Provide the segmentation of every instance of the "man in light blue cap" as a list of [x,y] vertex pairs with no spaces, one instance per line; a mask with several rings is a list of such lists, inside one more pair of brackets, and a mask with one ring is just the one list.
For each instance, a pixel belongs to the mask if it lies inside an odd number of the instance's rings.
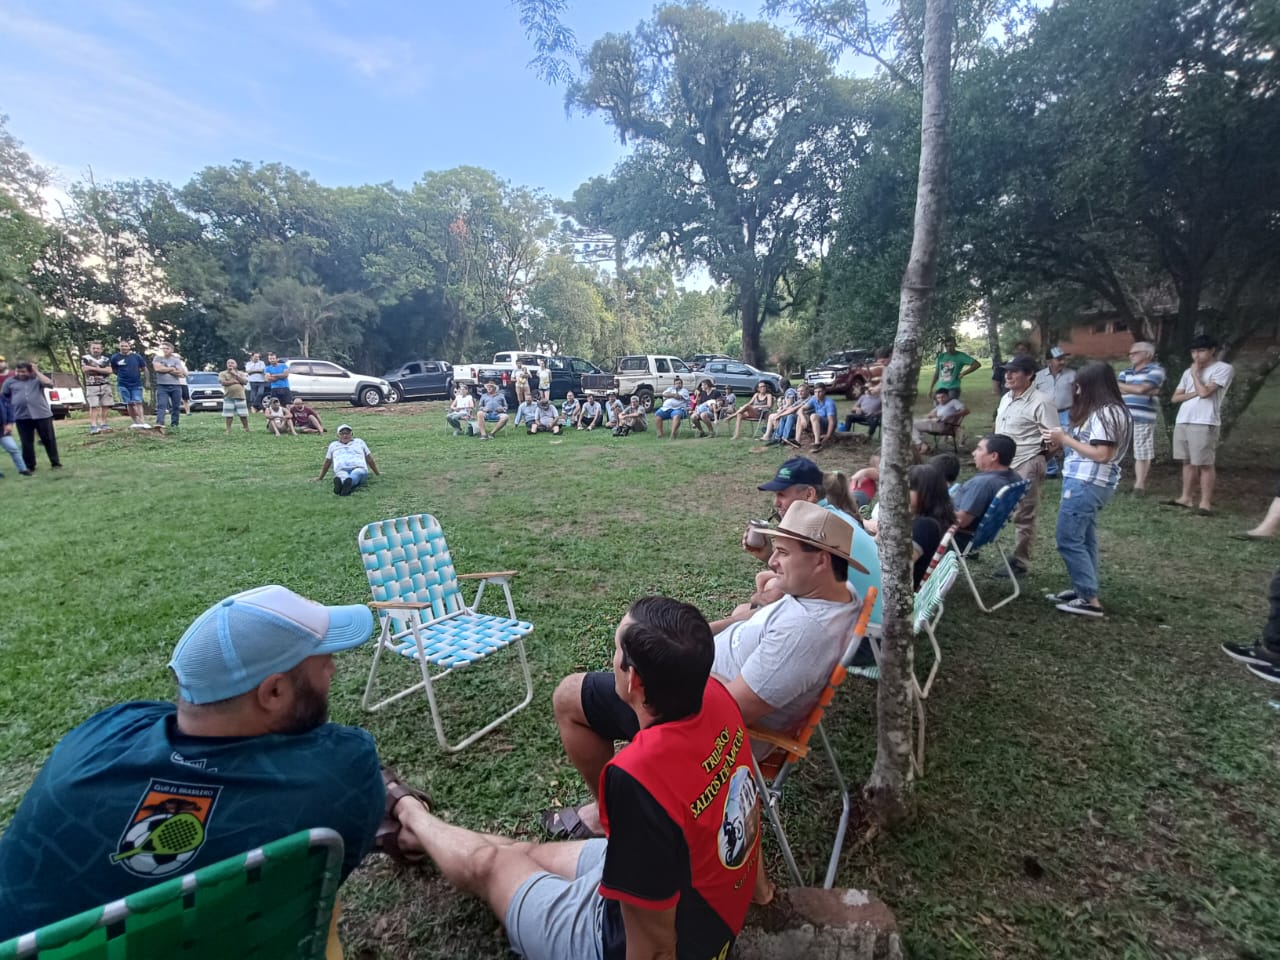
[[322,606],[276,584],[238,593],[205,610],[181,636],[169,664],[177,679],[178,702],[128,702],[100,712],[66,735],[53,751],[0,840],[0,941],[306,828],[329,827],[341,834],[345,846],[343,878],[368,854],[385,811],[385,789],[374,741],[365,730],[325,722],[335,653],[363,644],[371,635],[374,620],[365,605]]

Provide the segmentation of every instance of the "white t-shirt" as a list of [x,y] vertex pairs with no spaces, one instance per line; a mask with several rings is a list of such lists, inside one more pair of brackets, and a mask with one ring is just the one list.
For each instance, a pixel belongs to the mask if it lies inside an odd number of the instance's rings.
[[453,411],[472,411],[475,405],[475,399],[469,394],[463,395],[455,395],[451,407]]
[[350,442],[345,444],[337,440],[332,441],[328,447],[326,458],[331,460],[335,471],[366,467],[365,457],[371,452],[363,440],[359,438],[353,438]]
[[756,611],[748,620],[733,624],[715,636],[714,674],[728,681],[740,675],[754,693],[776,709],[758,721],[760,727],[790,734],[806,719],[848,643],[859,609],[851,592],[847,602],[795,598],[789,595]]
[[[1181,424],[1194,424],[1220,426],[1220,413],[1221,403],[1233,379],[1235,369],[1229,364],[1222,361],[1215,361],[1203,371],[1200,378],[1203,383],[1217,383],[1220,387],[1208,398],[1194,396],[1181,403],[1174,423]],[[1190,368],[1182,374],[1176,392],[1191,393],[1195,390]]]

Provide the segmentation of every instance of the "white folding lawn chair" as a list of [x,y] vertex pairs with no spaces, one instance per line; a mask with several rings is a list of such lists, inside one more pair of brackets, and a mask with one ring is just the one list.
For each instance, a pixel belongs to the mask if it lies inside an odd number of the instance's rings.
[[[991,613],[1020,596],[1020,584],[1003,546],[999,543],[998,538],[1030,484],[1025,479],[1006,485],[999,490],[975,528],[970,541],[962,551],[957,547],[957,559],[979,609],[985,613]],[[972,559],[980,549],[992,544],[998,551],[1013,587],[1012,593],[990,606],[983,600],[970,570],[968,560]],[[954,547],[955,527],[944,538],[944,543]]]
[[[370,523],[360,531],[358,541],[372,596],[371,605],[380,617],[381,629],[362,705],[373,712],[422,689],[428,702],[438,742],[448,752],[460,751],[528,705],[534,693],[523,638],[533,630],[533,624],[516,619],[509,583],[516,571],[507,571],[457,575],[439,522],[433,516],[421,514]],[[513,645],[517,652],[525,686],[524,698],[489,723],[463,737],[455,746],[447,741],[434,685],[455,671],[470,667]],[[381,656],[387,651],[418,663],[422,679],[376,703],[370,703]],[[500,585],[505,598],[508,617],[479,614],[477,610],[488,582]],[[470,579],[480,580],[473,602],[466,605],[458,581]]]

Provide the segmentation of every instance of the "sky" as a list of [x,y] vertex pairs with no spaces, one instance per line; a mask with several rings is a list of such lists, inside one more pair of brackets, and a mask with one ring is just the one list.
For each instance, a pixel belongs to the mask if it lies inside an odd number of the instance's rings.
[[[390,182],[406,188],[426,171],[470,165],[483,167],[514,183],[564,198],[591,176],[607,174],[625,151],[601,115],[565,114],[562,88],[548,85],[527,66],[535,53],[509,0],[206,0],[182,3],[171,0],[3,0],[0,4],[0,113],[9,115],[8,129],[40,163],[53,168],[64,186],[91,171],[98,181],[147,177],[182,185],[202,168],[238,160],[287,163],[329,186]],[[571,0],[564,18],[584,47],[606,32],[628,32],[652,13],[653,0]],[[715,7],[754,18],[761,0],[719,0]]]

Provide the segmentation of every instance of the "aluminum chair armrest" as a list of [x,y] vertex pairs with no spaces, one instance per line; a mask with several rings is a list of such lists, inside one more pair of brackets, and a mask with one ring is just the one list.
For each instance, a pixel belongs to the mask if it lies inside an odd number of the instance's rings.
[[430,601],[423,602],[404,600],[393,600],[391,601],[369,601],[368,606],[375,609],[430,609],[432,605]]
[[507,571],[500,571],[481,573],[457,574],[455,579],[460,580],[487,579],[501,577],[517,576],[519,571],[509,570]]

